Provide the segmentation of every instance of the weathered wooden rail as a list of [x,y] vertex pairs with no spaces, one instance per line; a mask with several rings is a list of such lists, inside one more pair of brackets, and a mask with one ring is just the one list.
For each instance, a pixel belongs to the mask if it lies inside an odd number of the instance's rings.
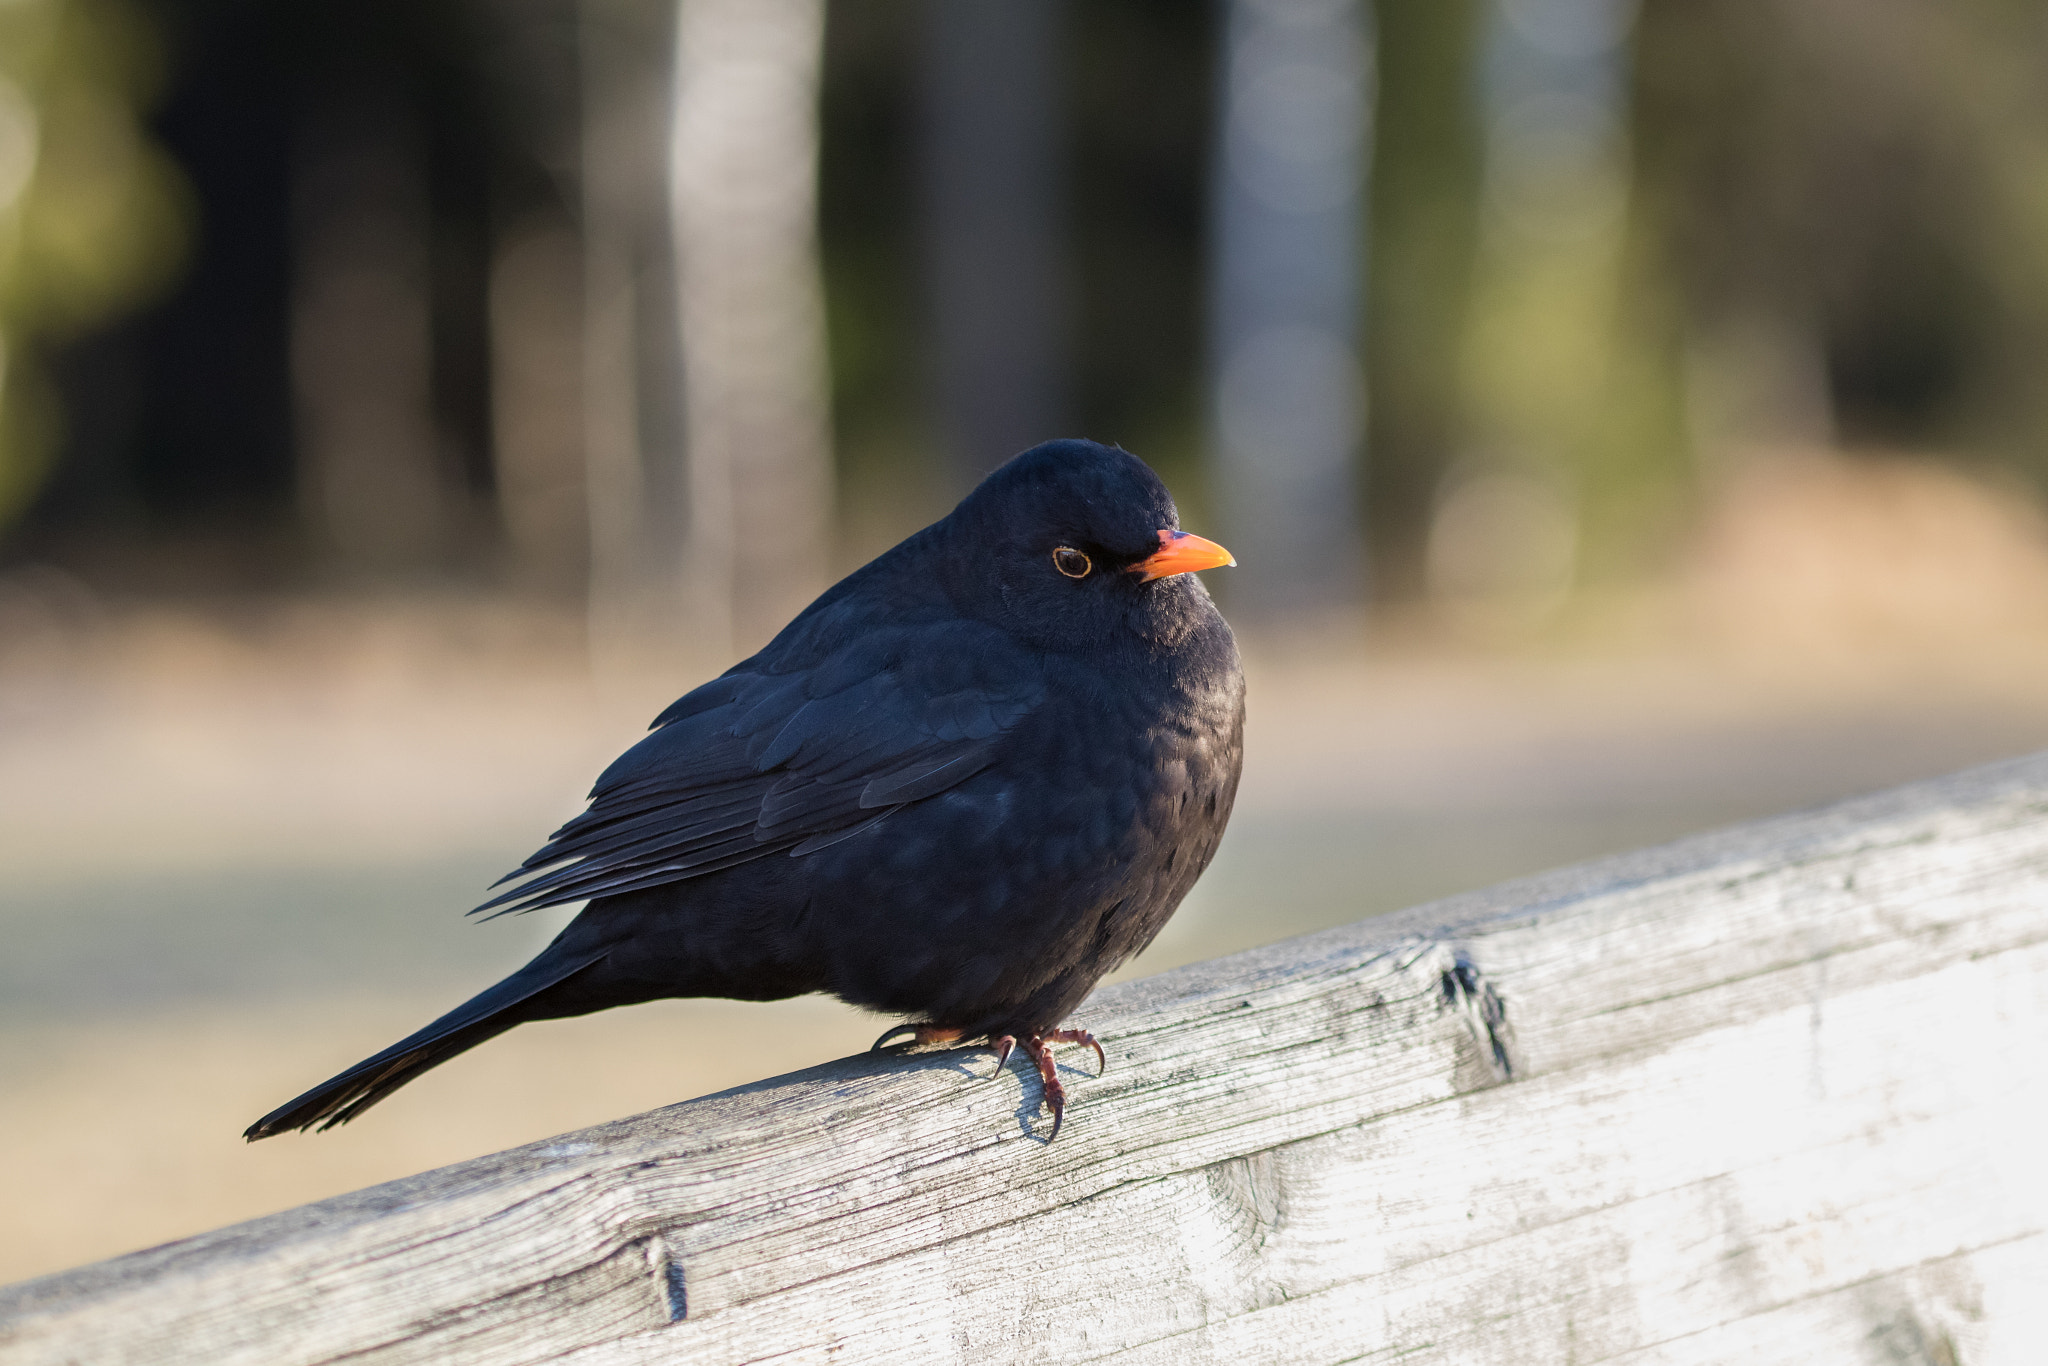
[[937,1362],[1920,1363],[1967,1366],[2048,1361],[2048,755],[1535,878],[1102,991],[1082,1017],[1110,1043],[1108,1076],[1078,1082],[1066,1132],[1048,1149],[1028,1127],[1034,1084],[1017,1071],[990,1085],[983,1053],[852,1058],[0,1291],[0,1360],[9,1363],[459,1363]]

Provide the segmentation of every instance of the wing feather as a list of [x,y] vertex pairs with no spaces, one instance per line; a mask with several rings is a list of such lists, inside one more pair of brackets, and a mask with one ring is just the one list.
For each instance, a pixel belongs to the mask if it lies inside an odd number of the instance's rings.
[[476,908],[502,915],[699,877],[778,852],[805,857],[869,828],[902,805],[932,797],[998,762],[1001,738],[1044,700],[1043,662],[994,630],[955,619],[914,628],[895,623],[867,629],[850,613],[836,649],[819,644],[828,633],[817,622],[800,638],[809,658],[792,662],[770,649],[687,695],[660,714],[652,733],[614,762],[594,785],[587,810],[565,824],[501,884],[517,883]]

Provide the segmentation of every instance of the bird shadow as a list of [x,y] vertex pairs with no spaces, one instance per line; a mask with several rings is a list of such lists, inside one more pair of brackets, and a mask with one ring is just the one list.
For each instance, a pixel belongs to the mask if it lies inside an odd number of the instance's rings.
[[[1022,1078],[1023,1099],[1014,1114],[1023,1135],[1041,1146],[1050,1146],[1054,1130],[1049,1109],[1045,1103],[1043,1082],[1028,1058],[1019,1058],[1011,1062]],[[1091,1069],[1083,1062],[1064,1063],[1055,1061],[1055,1072],[1074,1078],[1092,1081],[1099,1079],[1102,1073]],[[1072,1103],[1071,1089],[1068,1093],[1068,1104]]]
[[[1043,1086],[1036,1069],[1021,1051],[995,1069],[992,1051],[979,1045],[944,1047],[901,1046],[860,1053],[784,1075],[740,1085],[699,1098],[706,1101],[766,1096],[798,1084],[824,1085],[839,1088],[889,1075],[923,1072],[948,1072],[971,1081],[993,1082],[1008,1074],[1017,1076],[1021,1094],[1014,1115],[1020,1135],[1043,1146],[1049,1142],[1050,1125],[1044,1103]],[[1058,1063],[1058,1071],[1078,1079],[1093,1079],[1096,1074],[1077,1064]]]
[[748,1083],[707,1095],[704,1099],[741,1097],[776,1092],[795,1084],[820,1084],[838,1087],[896,1073],[948,1071],[967,1077],[985,1077],[985,1071],[975,1071],[960,1054],[972,1055],[973,1049],[935,1049],[925,1052],[907,1050],[872,1050],[821,1063],[793,1072]]
[[[982,1054],[993,1064],[993,1050],[984,1046],[967,1045],[960,1047],[937,1048],[921,1053],[913,1048],[905,1048],[897,1055],[908,1058],[929,1057],[948,1060],[950,1069],[984,1082],[995,1082],[1008,1073],[1019,1079],[1020,1100],[1013,1114],[1021,1137],[1043,1146],[1051,1144],[1053,1131],[1045,1101],[1043,1082],[1029,1056],[1020,1048],[1000,1065],[986,1070],[975,1070],[958,1056]],[[1055,1070],[1076,1078],[1093,1079],[1097,1074],[1077,1065],[1055,1062]]]

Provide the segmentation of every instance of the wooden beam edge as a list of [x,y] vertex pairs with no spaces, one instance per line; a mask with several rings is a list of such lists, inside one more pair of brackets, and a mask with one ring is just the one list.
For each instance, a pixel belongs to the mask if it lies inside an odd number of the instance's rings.
[[[722,1149],[760,1148],[763,1111],[817,1109],[821,1096],[870,1112],[902,1103],[885,1093],[924,1072],[921,1101],[941,1099],[929,1059],[840,1061],[321,1202],[150,1250],[0,1289],[0,1347],[40,1322],[47,1329],[94,1312],[113,1316],[124,1297],[177,1298],[204,1281],[219,1283],[350,1235],[402,1249],[401,1225],[488,1219],[515,1203],[540,1199],[609,1171],[614,1175],[687,1154],[711,1172]],[[1367,967],[1455,961],[1455,946],[1552,923],[1605,898],[1634,891],[1646,893],[1706,874],[1769,870],[1842,853],[1893,829],[1897,838],[1926,839],[1944,818],[1980,819],[2002,810],[2014,820],[2048,810],[2048,755],[2000,764],[1807,813],[1747,825],[1527,879],[1109,988],[1083,1008],[1089,1024],[1142,1039],[1161,1016],[1186,1020],[1225,1000],[1351,980]]]

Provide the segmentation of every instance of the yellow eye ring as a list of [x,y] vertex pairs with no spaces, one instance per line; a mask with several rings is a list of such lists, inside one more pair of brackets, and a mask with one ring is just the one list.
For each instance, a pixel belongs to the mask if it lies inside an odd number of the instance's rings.
[[1062,575],[1077,580],[1085,577],[1092,571],[1092,562],[1086,554],[1070,547],[1061,546],[1055,549],[1052,556],[1054,566]]

